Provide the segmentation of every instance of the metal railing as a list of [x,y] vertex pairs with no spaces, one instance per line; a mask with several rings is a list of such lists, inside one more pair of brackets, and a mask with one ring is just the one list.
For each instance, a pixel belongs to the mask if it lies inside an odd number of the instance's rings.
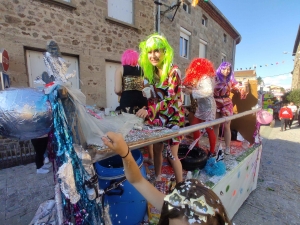
[[28,141],[23,141],[13,140],[5,138],[1,138],[0,149],[0,169],[2,169],[16,166],[30,163],[34,162],[35,158],[35,152],[31,144],[30,140]]
[[173,134],[171,133],[170,135],[166,136],[158,137],[154,139],[152,139],[146,140],[141,143],[129,145],[129,147],[131,150],[140,148],[156,143],[171,139],[171,138],[190,133],[204,128],[218,124],[224,123],[224,122],[233,120],[244,116],[253,114],[261,110],[261,108],[257,108],[240,113],[230,116],[221,118],[211,121],[188,126],[183,128],[180,128],[179,131]]

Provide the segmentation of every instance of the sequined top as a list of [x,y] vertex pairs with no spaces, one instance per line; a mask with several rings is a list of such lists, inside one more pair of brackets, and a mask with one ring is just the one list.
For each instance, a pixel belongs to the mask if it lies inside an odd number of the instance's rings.
[[147,99],[143,96],[142,91],[142,90],[144,86],[144,81],[141,68],[137,66],[135,67],[127,65],[124,65],[123,67],[122,82],[122,86],[123,90],[121,96],[120,102],[120,106],[122,111],[127,113],[131,113],[135,114],[139,109],[145,106],[147,106]]
[[133,90],[142,91],[142,90],[144,86],[144,81],[140,67],[134,67],[125,65],[124,67],[123,65],[124,72],[122,78],[122,83],[123,91],[129,91]]
[[192,91],[192,97],[196,100],[197,104],[197,107],[195,113],[195,117],[205,121],[210,121],[215,119],[216,115],[216,105],[215,100],[213,96],[215,82],[214,79],[216,78],[212,77],[204,76],[198,81],[197,85]]

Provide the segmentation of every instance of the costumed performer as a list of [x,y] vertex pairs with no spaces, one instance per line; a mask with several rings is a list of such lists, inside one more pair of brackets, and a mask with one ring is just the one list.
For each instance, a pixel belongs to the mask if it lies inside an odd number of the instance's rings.
[[[241,99],[245,99],[249,91],[249,86],[248,81],[241,84],[235,80],[233,70],[231,64],[228,62],[222,62],[218,68],[216,72],[216,80],[214,92],[214,96],[216,103],[217,109],[216,114],[216,118],[226,117],[233,115],[233,105],[232,101],[230,97],[230,92],[239,92]],[[230,148],[231,134],[230,125],[231,121],[224,122],[224,136],[226,148],[225,150],[225,154],[230,154]],[[217,138],[219,135],[219,124],[214,126],[214,131]]]
[[158,225],[198,225],[202,224],[209,225],[219,225],[232,224],[228,217],[225,209],[220,199],[213,191],[198,180],[192,179],[177,183],[175,187],[171,193],[167,195],[164,194],[158,190],[148,181],[143,177],[138,166],[121,134],[109,132],[102,139],[105,145],[107,145],[113,151],[121,156],[123,162],[126,179],[143,195],[145,199],[161,212],[160,219]]
[[[204,122],[215,120],[216,112],[216,105],[214,97],[213,98],[215,79],[215,71],[212,62],[204,58],[195,58],[190,64],[186,71],[186,75],[182,85],[184,85],[182,89],[185,94],[191,95],[193,100],[194,98],[197,102],[197,105],[193,120],[192,121],[192,125]],[[205,128],[209,138],[210,148],[210,154],[215,155],[216,137],[212,126]],[[193,132],[193,135],[195,140],[200,137],[200,130]],[[197,147],[199,147],[199,140],[196,144]]]
[[[155,94],[156,97],[152,98],[149,106],[138,111],[136,115],[146,119],[145,123],[149,125],[165,127],[172,129],[176,129],[184,126],[184,112],[182,107],[181,90],[181,76],[180,71],[177,66],[172,66],[173,56],[173,50],[165,37],[157,34],[152,34],[144,41],[140,43],[140,54],[139,63],[143,69],[145,78],[147,79],[150,85],[153,85]],[[167,141],[171,152],[169,152],[168,157],[171,158],[170,162],[174,170],[177,183],[182,181],[182,165],[177,156],[180,141],[182,140],[182,136],[180,136]],[[153,145],[155,176],[157,181],[161,180],[161,175],[163,143],[157,143]]]
[[134,114],[140,109],[148,105],[147,100],[143,95],[142,90],[144,88],[144,84],[143,73],[141,68],[138,63],[139,55],[137,51],[130,49],[126,49],[122,55],[121,60],[122,65],[116,70],[115,75],[115,85],[114,89],[115,93],[121,97],[120,101],[120,105],[121,111],[128,113]]

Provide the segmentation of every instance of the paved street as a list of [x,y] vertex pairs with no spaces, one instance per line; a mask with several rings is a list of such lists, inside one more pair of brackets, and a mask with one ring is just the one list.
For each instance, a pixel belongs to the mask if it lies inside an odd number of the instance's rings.
[[[268,126],[263,126],[261,130],[261,134],[264,138],[262,156],[257,188],[249,197],[242,206],[233,219],[236,225],[255,225],[265,224],[280,225],[287,224],[291,225],[300,223],[300,160],[300,128],[295,120],[291,130],[280,132],[279,121],[277,121],[275,129]],[[35,164],[31,164],[0,170],[0,225],[28,225],[35,213],[39,205],[43,202],[54,197],[54,191],[53,174],[41,175],[36,174]]]
[[263,148],[260,168],[259,172],[257,188],[244,203],[232,220],[237,225],[243,224],[252,225],[254,224],[259,225],[265,224],[280,225],[285,225],[300,224],[300,138],[300,128],[295,120],[291,129],[287,129],[287,131],[280,132],[280,121],[276,121],[276,127],[272,128],[268,126],[262,127],[261,134],[264,138],[263,143]]

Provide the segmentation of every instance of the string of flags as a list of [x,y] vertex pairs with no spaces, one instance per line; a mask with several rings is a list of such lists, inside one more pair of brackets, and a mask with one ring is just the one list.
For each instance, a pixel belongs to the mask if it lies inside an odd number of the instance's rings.
[[249,70],[263,67],[274,66],[281,64],[283,64],[286,62],[284,61],[280,62],[272,63],[269,64],[261,65],[253,65],[252,67],[242,68],[238,68],[235,70]]

